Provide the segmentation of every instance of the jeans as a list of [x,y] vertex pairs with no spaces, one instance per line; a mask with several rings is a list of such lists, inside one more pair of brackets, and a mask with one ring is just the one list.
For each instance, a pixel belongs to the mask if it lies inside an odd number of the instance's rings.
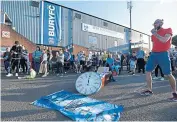
[[106,66],[106,62],[107,61],[103,60],[103,66]]
[[34,60],[34,68],[37,73],[39,73],[40,63],[41,62],[35,62]]
[[20,60],[21,59],[12,59],[11,63],[13,72],[15,68],[16,66],[16,73],[19,73]]
[[57,66],[57,73],[59,73],[63,74],[64,72],[64,65],[60,62],[56,62]]
[[23,73],[27,73],[28,71],[28,65],[26,60],[25,59],[21,59],[20,62],[21,66],[23,70]]
[[8,61],[4,61],[5,71],[6,69],[7,73],[10,73],[10,62]]
[[127,71],[130,71],[130,65],[128,60],[127,65]]
[[117,65],[113,65],[111,69],[112,69],[113,72],[114,68],[118,74],[119,72],[119,68],[122,66]]
[[121,71],[123,71],[123,60],[121,60]]
[[138,66],[138,70],[139,74],[142,68],[143,72],[144,74],[145,72],[145,62],[143,58],[139,58],[137,61]]
[[50,61],[52,60],[48,61],[48,66],[47,64],[48,71],[51,71],[52,69],[52,61]]

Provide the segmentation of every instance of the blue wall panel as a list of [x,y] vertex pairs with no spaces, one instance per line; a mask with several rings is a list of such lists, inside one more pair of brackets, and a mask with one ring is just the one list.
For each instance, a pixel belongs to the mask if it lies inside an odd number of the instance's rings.
[[10,19],[11,17],[13,27],[15,27],[15,30],[19,33],[27,38],[31,41],[38,44],[39,43],[40,43],[39,35],[40,29],[40,22],[39,24],[40,18],[39,11],[40,11],[39,7],[34,7],[30,5],[30,1],[1,1],[1,9],[4,13],[5,11],[9,17]]
[[73,29],[72,28],[73,22],[72,24],[72,19],[73,11],[72,10],[68,10],[68,43],[69,45],[72,44],[73,33],[72,32]]
[[4,13],[0,13],[1,15],[1,19],[0,23],[4,23]]

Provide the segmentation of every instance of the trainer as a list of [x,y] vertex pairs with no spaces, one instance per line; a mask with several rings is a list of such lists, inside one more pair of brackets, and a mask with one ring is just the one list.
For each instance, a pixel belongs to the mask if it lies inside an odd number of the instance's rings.
[[151,72],[152,72],[158,63],[161,68],[162,68],[162,72],[166,75],[169,80],[172,90],[173,94],[172,92],[173,97],[168,100],[175,101],[177,101],[176,85],[176,81],[174,77],[171,72],[171,64],[168,50],[169,50],[171,46],[172,36],[172,30],[171,28],[167,28],[167,29],[162,28],[163,22],[163,20],[159,19],[158,19],[153,23],[154,27],[151,31],[152,34],[151,39],[153,43],[152,53],[151,54],[147,62],[146,69],[146,77],[147,85],[148,89],[142,92],[141,91],[141,95],[151,95],[153,94],[152,89],[152,79]]

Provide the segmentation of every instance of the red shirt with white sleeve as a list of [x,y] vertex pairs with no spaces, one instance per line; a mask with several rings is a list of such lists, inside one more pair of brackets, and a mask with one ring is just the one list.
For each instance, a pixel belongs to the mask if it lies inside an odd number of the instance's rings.
[[[151,37],[153,44],[152,52],[165,52],[169,50],[171,46],[172,38],[172,37],[165,43],[162,42],[157,38],[153,35]],[[166,34],[171,34],[172,36],[172,29],[170,28],[167,29],[161,28],[157,31],[157,35],[158,33],[159,35],[164,37]]]

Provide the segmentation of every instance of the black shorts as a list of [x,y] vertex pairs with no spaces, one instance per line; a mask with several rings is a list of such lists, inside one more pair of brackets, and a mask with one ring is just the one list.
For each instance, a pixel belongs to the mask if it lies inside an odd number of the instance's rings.
[[81,65],[85,65],[85,61],[82,61],[81,59],[80,64]]

